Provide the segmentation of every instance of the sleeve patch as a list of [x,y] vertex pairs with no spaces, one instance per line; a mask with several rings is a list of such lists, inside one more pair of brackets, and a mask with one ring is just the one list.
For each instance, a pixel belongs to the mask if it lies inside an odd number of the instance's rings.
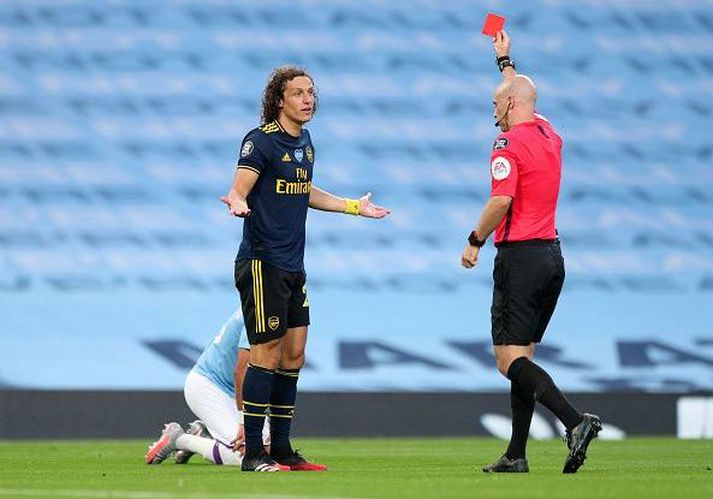
[[253,142],[250,139],[243,144],[240,155],[241,158],[245,158],[249,156],[253,152],[254,148]]
[[506,148],[509,144],[509,140],[505,137],[501,137],[496,139],[493,145],[493,150],[497,150]]
[[491,174],[493,179],[498,181],[506,179],[510,175],[511,169],[511,164],[506,158],[502,156],[498,156],[492,160],[491,167]]

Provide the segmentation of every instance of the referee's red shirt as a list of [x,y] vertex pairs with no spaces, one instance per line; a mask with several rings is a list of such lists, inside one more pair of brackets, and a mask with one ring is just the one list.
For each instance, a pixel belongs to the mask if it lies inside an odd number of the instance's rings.
[[499,135],[494,144],[491,159],[491,196],[509,196],[513,198],[509,211],[495,232],[495,244],[511,241],[520,241],[536,239],[556,239],[555,217],[561,178],[561,156],[562,140],[546,119],[536,114],[534,120],[513,126],[506,132]]

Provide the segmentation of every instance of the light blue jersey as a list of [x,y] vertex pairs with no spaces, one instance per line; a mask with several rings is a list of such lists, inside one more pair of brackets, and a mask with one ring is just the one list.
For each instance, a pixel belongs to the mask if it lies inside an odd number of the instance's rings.
[[239,308],[224,324],[217,335],[205,349],[197,361],[194,370],[211,381],[228,395],[234,398],[234,372],[239,348],[250,349],[245,330],[243,316]]

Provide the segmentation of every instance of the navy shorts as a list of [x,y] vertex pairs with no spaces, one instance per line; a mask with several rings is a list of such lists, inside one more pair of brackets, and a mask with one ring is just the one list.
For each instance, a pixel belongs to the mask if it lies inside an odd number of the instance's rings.
[[284,336],[288,328],[305,326],[309,325],[309,304],[306,292],[306,272],[287,272],[260,260],[252,259],[236,260],[235,269],[235,283],[240,295],[243,314],[248,340],[251,345],[266,343]]

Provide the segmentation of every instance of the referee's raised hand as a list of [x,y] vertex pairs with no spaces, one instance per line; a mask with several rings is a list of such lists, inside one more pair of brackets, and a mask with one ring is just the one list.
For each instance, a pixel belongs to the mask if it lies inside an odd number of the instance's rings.
[[493,47],[497,58],[502,57],[509,56],[511,43],[508,34],[503,30],[496,33],[493,39]]

